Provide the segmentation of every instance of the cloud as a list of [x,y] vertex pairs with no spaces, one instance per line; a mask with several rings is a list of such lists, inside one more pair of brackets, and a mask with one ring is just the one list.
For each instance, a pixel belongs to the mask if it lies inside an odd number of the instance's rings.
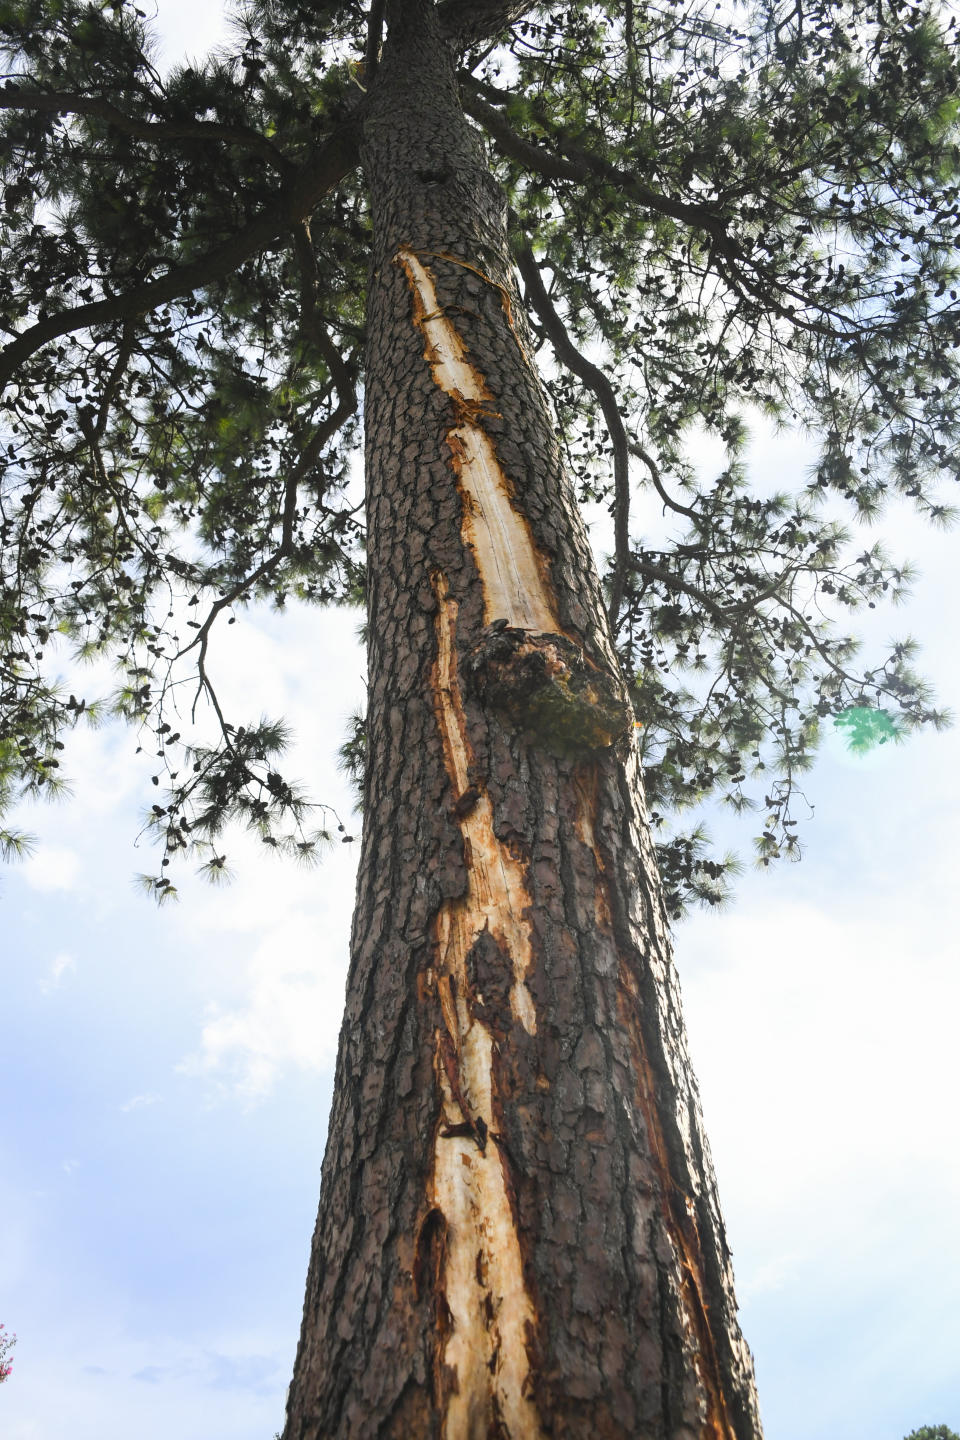
[[134,1110],[144,1108],[160,1102],[161,1098],[157,1093],[148,1093],[135,1095],[119,1106],[121,1113],[128,1113]]
[[167,1365],[150,1364],[134,1371],[130,1378],[150,1385],[181,1384],[185,1381],[192,1381],[206,1388],[238,1392],[270,1393],[275,1389],[276,1379],[281,1363],[277,1355],[250,1354],[230,1355],[214,1350],[205,1350],[201,1356],[185,1356]]
[[38,1327],[18,1360],[17,1385],[4,1386],[2,1440],[45,1440],[67,1434],[74,1440],[111,1440],[120,1435],[136,1435],[139,1440],[192,1440],[201,1435],[213,1440],[266,1440],[282,1423],[284,1389],[289,1376],[291,1336],[259,1328],[241,1333],[193,1334],[191,1310],[158,1329],[136,1325],[136,1337],[118,1321],[113,1302],[104,1308],[102,1296],[89,1296],[68,1314],[43,1302],[36,1312]]
[[63,975],[70,970],[76,970],[76,958],[67,951],[60,951],[55,956],[52,962],[48,976],[39,981],[39,987],[42,993],[47,994],[58,988]]
[[23,862],[22,872],[28,884],[33,888],[42,892],[77,890],[81,865],[80,856],[73,850],[51,846],[43,846]]
[[205,1382],[215,1389],[264,1393],[271,1391],[279,1368],[277,1356],[253,1355],[233,1356],[211,1351],[205,1354],[206,1367]]
[[920,915],[894,893],[876,899],[869,912],[771,900],[725,918],[720,927],[695,918],[680,936],[684,996],[693,1057],[707,1098],[706,1121],[736,1250],[742,1299],[794,1288],[802,1272],[858,1275],[862,1284],[875,1269],[871,1255],[926,1275],[937,1233],[949,1228],[960,1201],[960,1153],[942,1142],[953,1126],[951,1098],[955,1088],[955,1017],[960,1007],[960,974],[955,963],[946,895]]
[[291,915],[262,940],[250,961],[248,999],[235,1009],[212,1009],[202,1031],[199,1050],[179,1067],[185,1073],[224,1079],[249,1099],[267,1094],[284,1068],[294,1067],[312,1071],[327,1069],[335,1059],[346,976],[346,946],[332,945],[326,951],[318,945],[318,917],[307,912]]
[[151,1365],[134,1372],[132,1378],[146,1383],[157,1384],[174,1373],[172,1367],[163,1367]]

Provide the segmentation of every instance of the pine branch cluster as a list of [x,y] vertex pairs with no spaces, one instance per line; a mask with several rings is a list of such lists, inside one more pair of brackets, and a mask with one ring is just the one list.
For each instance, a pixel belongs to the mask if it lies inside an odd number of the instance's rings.
[[[616,541],[606,574],[612,625],[633,689],[670,907],[721,899],[735,865],[675,818],[712,798],[762,816],[758,861],[799,854],[795,802],[824,728],[858,711],[888,714],[897,733],[944,721],[919,674],[909,637],[865,662],[858,653],[854,613],[906,593],[910,567],[856,530],[903,496],[936,525],[952,517],[943,487],[958,477],[960,163],[957,22],[948,9],[914,0],[766,0],[728,8],[693,1],[469,5],[445,0],[442,20],[461,56],[462,99],[507,193],[522,285],[580,499],[610,507]],[[349,483],[363,384],[364,294],[371,236],[357,143],[365,96],[375,81],[383,5],[265,0],[236,10],[231,43],[202,63],[159,72],[148,18],[129,0],[4,0],[0,6],[2,211],[0,465],[0,808],[59,789],[64,736],[79,721],[123,714],[160,759],[152,817],[165,853],[153,891],[173,890],[166,865],[187,852],[218,877],[227,865],[219,837],[231,819],[252,826],[269,846],[309,856],[330,828],[282,771],[283,726],[223,715],[207,660],[210,633],[252,600],[361,604],[365,589],[363,511]],[[757,415],[810,436],[817,454],[802,494],[777,493],[743,464],[750,422]],[[112,696],[66,694],[55,677],[65,655],[107,659],[118,668]],[[706,479],[690,462],[691,439],[699,434],[726,447],[722,472]],[[215,715],[217,739],[201,744],[189,726],[199,695]],[[644,537],[653,505],[670,521],[669,539]],[[348,764],[362,769],[362,724],[348,740]],[[22,850],[26,837],[0,829],[3,852]]]

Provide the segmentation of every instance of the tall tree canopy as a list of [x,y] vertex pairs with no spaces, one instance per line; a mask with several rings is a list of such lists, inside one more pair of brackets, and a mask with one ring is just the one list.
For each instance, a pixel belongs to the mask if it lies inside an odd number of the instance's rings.
[[[762,861],[798,849],[791,798],[825,723],[878,709],[897,731],[939,719],[913,666],[912,641],[860,662],[848,616],[902,592],[908,570],[855,528],[903,494],[935,523],[949,518],[939,484],[958,475],[958,74],[955,18],[914,0],[539,5],[443,0],[437,14],[457,53],[461,102],[509,199],[513,254],[579,496],[610,506],[614,541],[605,576],[610,619],[631,686],[670,907],[722,893],[727,864],[669,818],[708,796],[760,809]],[[152,801],[164,853],[155,893],[173,890],[166,863],[186,851],[219,870],[225,821],[239,817],[276,847],[310,855],[325,826],[279,767],[283,724],[221,714],[207,660],[209,636],[236,606],[258,597],[358,604],[365,594],[364,511],[348,477],[363,392],[370,198],[358,170],[360,137],[380,54],[384,4],[270,1],[237,9],[233,44],[207,60],[160,73],[151,57],[150,21],[134,3],[2,0],[3,334],[0,800],[56,789],[64,734],[95,702],[58,685],[65,648],[117,659],[122,683],[107,705],[151,731],[163,760]],[[747,427],[756,413],[805,430],[817,452],[804,493],[781,494],[742,465]],[[690,465],[689,439],[701,431],[723,440],[723,471],[705,478]],[[219,716],[218,743],[188,747],[197,687]],[[653,499],[670,523],[653,542],[641,533]],[[359,726],[347,758],[363,758]]]

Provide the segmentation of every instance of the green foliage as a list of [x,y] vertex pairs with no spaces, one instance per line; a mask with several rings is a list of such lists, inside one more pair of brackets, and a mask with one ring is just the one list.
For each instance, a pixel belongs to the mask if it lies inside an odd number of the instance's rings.
[[960,1440],[960,1436],[944,1424],[935,1426],[924,1426],[910,1433],[904,1440]]
[[[606,573],[619,652],[631,677],[670,907],[722,898],[732,863],[707,851],[701,828],[675,835],[676,816],[709,799],[762,814],[758,862],[800,854],[794,805],[826,722],[860,711],[887,715],[898,734],[941,722],[906,640],[867,662],[859,660],[854,615],[906,593],[910,568],[855,532],[900,496],[938,525],[950,521],[942,486],[960,474],[960,150],[957,22],[948,9],[918,0],[758,0],[730,10],[691,0],[636,5],[609,1],[533,6],[501,39],[462,56],[462,95],[509,197],[517,251],[532,247],[566,344],[593,357],[576,367],[528,285],[536,341],[557,351],[548,380],[580,498],[610,505],[621,537]],[[239,7],[230,44],[207,60],[160,75],[152,55],[151,22],[128,0],[0,0],[0,44],[7,74],[0,96],[2,397],[0,412],[0,809],[56,789],[64,734],[112,705],[159,755],[157,828],[166,860],[191,853],[214,880],[224,873],[222,826],[236,820],[297,855],[316,851],[306,798],[280,772],[281,732],[222,715],[207,661],[210,632],[252,599],[360,604],[365,592],[362,510],[349,493],[349,462],[357,442],[370,219],[356,158],[320,184],[322,162],[364,102],[367,4],[271,0]],[[749,422],[756,413],[812,436],[818,453],[803,494],[777,494],[743,468]],[[69,654],[116,663],[120,682],[111,702],[62,694],[55,665]],[[690,440],[704,433],[726,449],[720,473],[704,478],[690,464]],[[206,748],[188,733],[197,697],[209,703],[219,734]],[[595,376],[602,371],[618,416],[614,425]],[[308,191],[302,221],[277,221]],[[12,854],[25,838],[3,830],[0,849]],[[652,504],[669,522],[645,537]],[[347,768],[362,759],[355,726]],[[163,864],[154,889],[172,890]]]
[[356,710],[348,717],[346,737],[338,750],[338,767],[348,778],[354,793],[357,811],[362,810],[367,749],[366,718],[362,712]]
[[[809,3],[719,9],[709,4],[553,7],[515,33],[509,64],[494,53],[466,90],[472,115],[489,129],[495,162],[510,193],[517,233],[530,239],[549,283],[551,304],[579,350],[601,355],[624,425],[618,440],[587,377],[562,366],[550,386],[582,497],[624,509],[612,474],[618,444],[629,454],[633,496],[663,508],[669,539],[647,539],[636,521],[626,551],[611,558],[607,578],[610,595],[623,591],[615,628],[640,717],[648,794],[662,832],[661,867],[675,875],[691,837],[667,838],[679,814],[709,798],[765,815],[756,846],[759,864],[801,853],[794,808],[827,720],[858,706],[889,705],[898,733],[947,722],[914,667],[917,645],[905,640],[865,665],[846,617],[908,593],[911,569],[837,520],[843,506],[855,525],[877,521],[890,497],[903,496],[938,526],[953,515],[939,488],[957,478],[960,174],[957,25],[951,13],[926,4]],[[757,413],[778,426],[798,426],[820,449],[804,494],[769,494],[742,466],[750,419]],[[705,433],[724,445],[728,460],[714,479],[697,474],[689,459],[690,439]],[[696,895],[682,873],[667,890],[672,909]],[[551,329],[542,310],[532,318],[545,342]]]
[[679,918],[692,903],[713,907],[724,905],[729,898],[731,880],[742,872],[742,864],[735,854],[716,855],[712,852],[706,830],[703,826],[696,826],[691,832],[672,836],[658,845],[658,865],[668,912],[673,919]]
[[[162,843],[163,855],[158,876],[138,876],[139,885],[161,903],[177,894],[167,870],[178,857],[189,854],[202,860],[198,873],[211,884],[220,885],[233,878],[225,853],[218,853],[218,844],[231,824],[255,833],[267,848],[302,865],[313,865],[332,841],[333,825],[345,841],[352,840],[336,812],[326,805],[315,805],[299,788],[289,783],[275,766],[290,743],[287,727],[263,718],[256,726],[236,727],[224,720],[220,743],[212,747],[196,745],[184,747],[184,771],[167,769],[166,804],[153,803],[144,827]],[[159,757],[163,757],[166,745],[177,743],[179,737],[165,734],[161,725]],[[310,823],[318,811],[323,824]],[[160,773],[152,777],[155,787],[160,785]]]

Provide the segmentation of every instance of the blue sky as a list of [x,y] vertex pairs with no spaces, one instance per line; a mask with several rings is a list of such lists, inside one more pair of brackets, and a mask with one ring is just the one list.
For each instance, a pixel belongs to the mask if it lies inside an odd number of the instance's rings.
[[[6,1440],[172,1440],[270,1440],[279,1427],[296,1341],[329,1103],[353,890],[354,847],[336,846],[317,872],[301,872],[235,844],[236,883],[221,891],[187,880],[180,905],[157,911],[129,882],[151,859],[134,848],[150,777],[131,731],[80,732],[67,758],[75,799],[26,817],[39,840],[33,859],[0,875],[0,1097],[0,1320],[20,1335],[12,1377],[0,1390],[0,1432]],[[960,1244],[960,1152],[957,1115],[960,730],[853,758],[831,739],[809,783],[816,810],[803,863],[743,877],[735,904],[723,914],[698,914],[677,929],[677,952],[690,1034],[735,1262],[744,1330],[755,1354],[768,1440],[896,1440],[924,1422],[960,1426]],[[363,689],[356,616],[293,611],[286,617],[251,612],[222,634],[214,661],[225,701],[247,715],[286,712],[299,738],[295,768],[323,799],[350,809],[331,757]],[[937,535],[900,510],[885,527],[892,548],[919,561],[923,575],[908,607],[869,617],[875,641],[912,631],[924,642],[923,667],[958,714],[956,536]],[[220,6],[163,4],[170,54],[216,37]],[[760,473],[784,482],[803,473],[795,442],[765,440],[753,449]]]

